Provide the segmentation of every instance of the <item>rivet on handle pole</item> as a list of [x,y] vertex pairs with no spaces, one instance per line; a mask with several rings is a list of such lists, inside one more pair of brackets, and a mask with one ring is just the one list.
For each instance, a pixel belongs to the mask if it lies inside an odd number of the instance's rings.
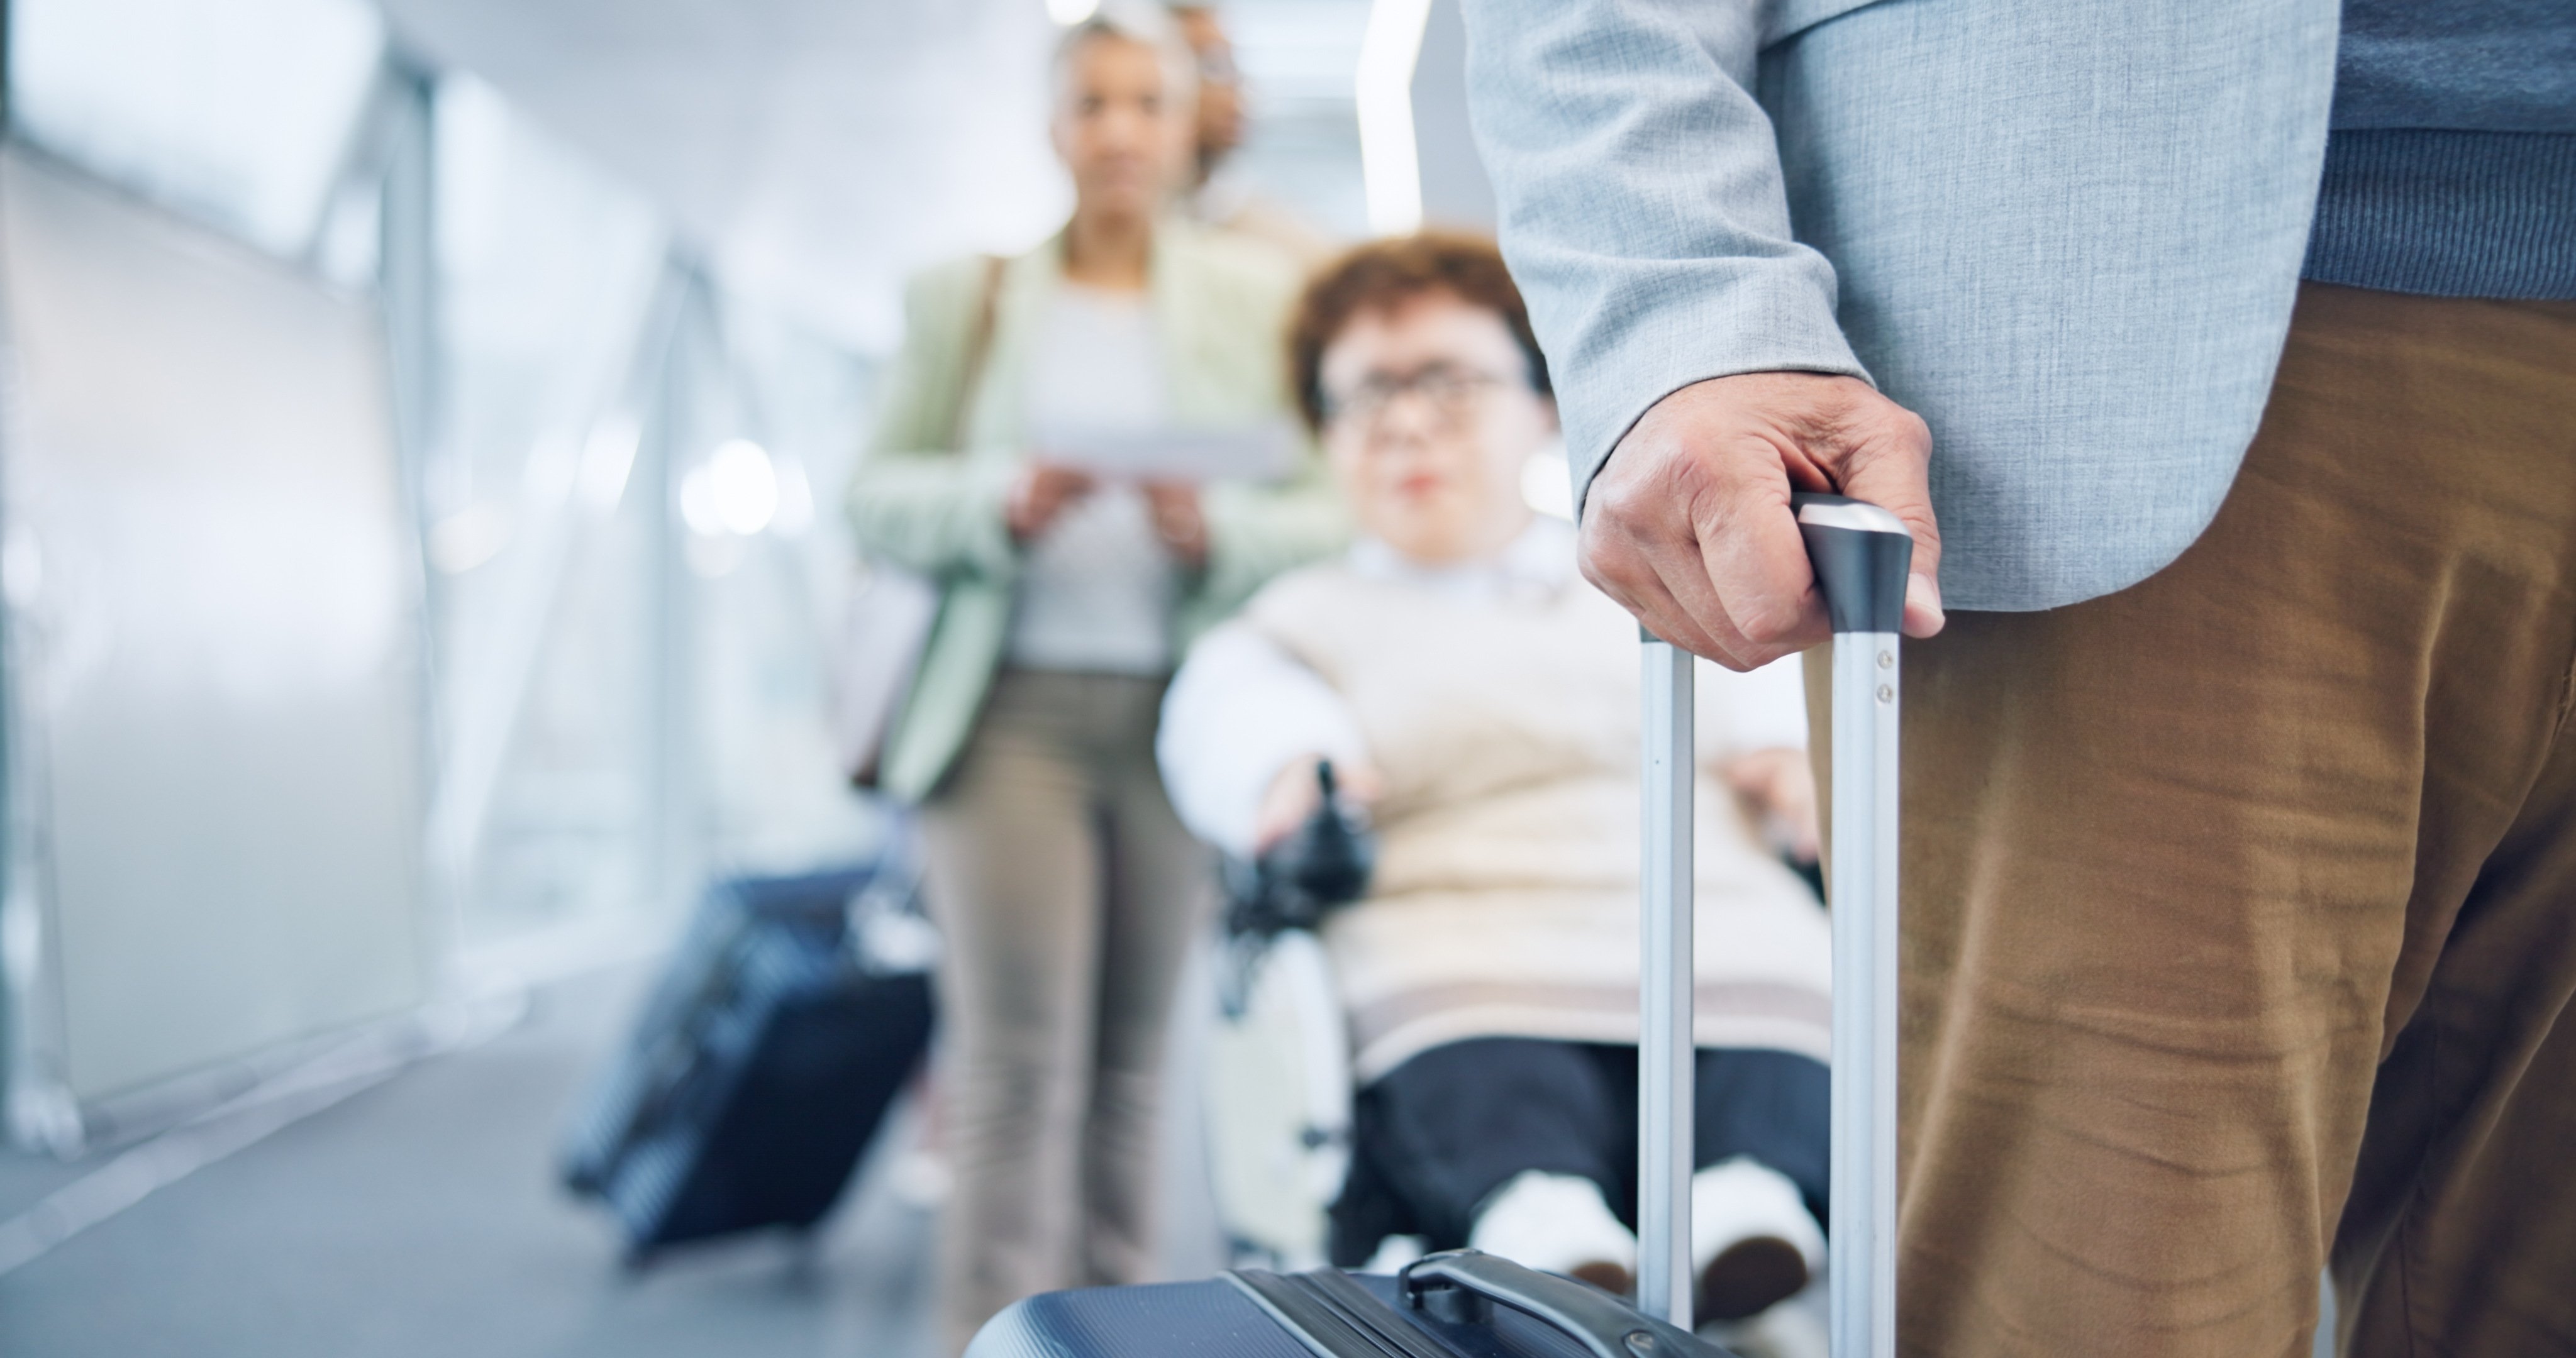
[[1898,928],[1900,627],[1913,540],[1899,519],[1878,506],[1838,496],[1800,493],[1791,498],[1833,629],[1831,862],[1828,880],[1833,954],[1829,1259],[1829,1309],[1833,1358],[1891,1358],[1895,1354]]

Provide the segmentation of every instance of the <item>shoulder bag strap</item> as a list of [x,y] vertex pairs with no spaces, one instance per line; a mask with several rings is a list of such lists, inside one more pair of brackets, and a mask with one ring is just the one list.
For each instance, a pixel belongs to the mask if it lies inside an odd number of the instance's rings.
[[992,344],[997,318],[998,300],[1007,260],[1001,255],[984,255],[976,308],[968,337],[955,401],[949,425],[948,442],[954,447],[961,447],[966,433],[968,412],[977,392]]

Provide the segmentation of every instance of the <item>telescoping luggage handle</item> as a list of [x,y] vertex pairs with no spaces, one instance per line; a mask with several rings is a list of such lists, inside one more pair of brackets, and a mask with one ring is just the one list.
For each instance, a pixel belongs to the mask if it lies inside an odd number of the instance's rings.
[[[1895,1348],[1896,1087],[1899,633],[1913,541],[1900,520],[1879,506],[1837,495],[1797,493],[1791,501],[1833,628],[1831,864],[1833,978],[1829,1256],[1829,1308],[1834,1358],[1892,1358]],[[1691,1324],[1689,1181],[1692,1170],[1692,811],[1694,729],[1690,654],[1646,633],[1644,639],[1644,728],[1645,836],[1640,1055],[1639,1309],[1686,1328]]]

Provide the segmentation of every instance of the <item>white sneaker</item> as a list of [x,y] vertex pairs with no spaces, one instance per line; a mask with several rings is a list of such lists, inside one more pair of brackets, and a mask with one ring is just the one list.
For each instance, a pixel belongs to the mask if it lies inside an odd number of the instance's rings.
[[1824,1261],[1826,1240],[1795,1185],[1780,1173],[1748,1157],[1738,1157],[1695,1173],[1692,1179],[1692,1259],[1698,1280],[1696,1317],[1702,1321],[1743,1319],[1761,1312],[1804,1289]]
[[1528,1171],[1514,1177],[1487,1199],[1471,1231],[1468,1246],[1538,1270],[1575,1277],[1621,1296],[1632,1290],[1637,1253],[1636,1237],[1616,1217],[1593,1180],[1579,1176]]

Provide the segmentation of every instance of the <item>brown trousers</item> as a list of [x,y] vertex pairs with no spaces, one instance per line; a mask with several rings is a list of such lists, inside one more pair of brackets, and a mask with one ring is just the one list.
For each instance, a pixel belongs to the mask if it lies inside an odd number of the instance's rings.
[[942,1222],[941,1311],[950,1351],[960,1350],[988,1317],[1014,1300],[1045,1289],[1147,1281],[1153,1267],[1154,1146],[1166,1024],[1189,944],[1207,920],[1215,886],[1215,861],[1180,824],[1164,793],[1152,750],[1164,683],[1122,676],[1005,670],[956,768],[923,810],[926,898],[946,941],[940,972],[943,1133],[955,1184]]
[[[2430,299],[2305,287],[2263,425],[2215,523],[2173,566],[2118,594],[2036,614],[1961,614],[1905,658],[1900,1351],[1953,1356],[2305,1358],[2317,1318],[2317,1275],[2331,1266],[2345,1354],[2493,1358],[2576,1353],[2576,571],[2576,305]],[[1821,763],[1825,668],[1809,663]]]

